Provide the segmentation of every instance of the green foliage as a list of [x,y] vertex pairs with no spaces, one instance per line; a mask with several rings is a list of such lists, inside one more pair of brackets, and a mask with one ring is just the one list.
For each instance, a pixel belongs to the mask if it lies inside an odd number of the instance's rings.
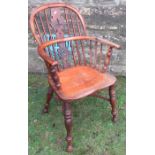
[[[77,155],[125,155],[125,106],[126,94],[125,89],[125,85],[126,79],[123,77],[119,77],[116,86],[116,92],[118,105],[119,117],[118,121],[114,124],[112,123],[111,118],[111,109],[110,104],[106,101],[101,100],[94,97],[88,97],[82,100],[76,101],[72,104],[73,116],[73,143],[74,151],[70,154]],[[63,117],[61,109],[61,104],[54,98],[52,99],[49,114],[41,114],[46,95],[48,85],[47,81],[47,77],[44,75],[33,74],[29,74],[29,136],[29,155],[69,155],[65,152],[66,144],[65,140],[66,132]],[[108,95],[107,90],[104,90],[102,93],[106,96]]]

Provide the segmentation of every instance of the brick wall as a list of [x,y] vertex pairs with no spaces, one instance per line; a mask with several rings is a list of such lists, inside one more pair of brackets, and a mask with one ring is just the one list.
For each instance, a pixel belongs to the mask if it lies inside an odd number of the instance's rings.
[[[94,35],[98,37],[103,37],[115,42],[121,45],[122,46],[121,50],[114,50],[112,57],[111,63],[109,69],[112,72],[117,75],[125,75],[126,71],[126,18],[126,5],[125,0],[56,0],[58,1],[50,0],[29,0],[29,16],[31,11],[31,10],[37,6],[39,6],[44,3],[51,2],[67,2],[77,7],[86,20],[88,33],[90,35]],[[40,72],[45,73],[46,69],[43,62],[42,61],[39,57],[36,50],[36,46],[34,42],[34,41],[29,28],[29,32],[29,62],[28,64],[29,72]]]

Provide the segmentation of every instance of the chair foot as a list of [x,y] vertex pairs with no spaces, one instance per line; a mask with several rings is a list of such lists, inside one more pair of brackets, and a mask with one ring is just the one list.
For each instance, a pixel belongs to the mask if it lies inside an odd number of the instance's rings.
[[45,113],[48,113],[49,112],[47,108],[44,107],[44,109],[42,111],[43,115]]
[[72,143],[72,139],[68,139],[70,138],[66,139],[66,140],[68,144],[67,144],[66,152],[71,152],[69,153],[73,152],[73,148],[72,144],[69,144],[70,143]]
[[110,102],[112,109],[111,114],[112,112],[112,121],[115,122],[117,121],[117,116],[118,112],[117,114],[116,103],[116,99],[115,90],[115,86],[113,85],[109,87],[109,90]]
[[53,95],[53,89],[49,86],[47,95],[46,100],[46,102],[43,109],[42,113],[48,113],[51,99]]
[[112,120],[114,123],[117,122],[118,115],[116,114],[111,114],[113,115]]
[[72,152],[73,151],[72,142],[72,114],[71,110],[70,103],[65,102],[63,103],[64,105],[64,117],[65,125],[67,132],[66,140],[67,142],[67,146],[66,151],[68,152]]

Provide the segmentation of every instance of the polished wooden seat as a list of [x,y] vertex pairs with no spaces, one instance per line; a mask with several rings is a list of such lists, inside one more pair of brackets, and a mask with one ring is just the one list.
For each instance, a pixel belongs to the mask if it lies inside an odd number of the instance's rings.
[[[108,73],[102,73],[93,68],[89,66],[81,66],[77,65],[79,66],[72,67],[59,72],[58,75],[60,79],[61,87],[59,90],[56,90],[57,94],[64,100],[73,100],[82,98],[91,94],[97,91],[98,90],[108,87],[114,84],[116,80],[116,78],[112,75]],[[49,75],[49,82],[52,86],[53,83],[51,78]]]
[[[114,84],[115,86],[116,79],[114,76],[108,73],[108,67],[112,53],[113,48],[120,48],[119,45],[105,39],[87,35],[86,25],[84,20],[77,9],[69,4],[63,3],[48,3],[36,8],[32,12],[30,19],[30,26],[35,40],[38,45],[38,52],[40,56],[44,61],[47,68],[48,74],[48,79],[49,87],[46,102],[44,106],[43,112],[48,114],[51,99],[54,93],[62,102],[62,110],[63,108],[65,126],[67,131],[66,142],[67,140],[67,152],[73,152],[72,141],[73,141],[72,134],[72,116],[71,105],[72,101],[91,95],[102,99],[106,99],[111,105],[112,120],[115,122],[117,117],[115,89]],[[97,93],[108,86],[109,98],[104,97]]]

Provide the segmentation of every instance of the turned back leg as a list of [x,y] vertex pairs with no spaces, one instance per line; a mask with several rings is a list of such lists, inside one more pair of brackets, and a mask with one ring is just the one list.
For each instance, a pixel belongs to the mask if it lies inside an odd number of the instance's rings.
[[66,140],[67,142],[67,147],[66,151],[68,152],[72,152],[73,151],[72,142],[72,119],[71,104],[69,103],[65,102],[63,103],[64,105],[64,117],[65,125],[67,132]]
[[117,116],[116,102],[115,88],[115,85],[113,85],[109,87],[109,90],[110,102],[112,109],[111,114],[112,112],[112,121],[115,122],[116,122]]
[[53,95],[53,93],[54,93],[52,88],[49,86],[48,91],[46,98],[46,101],[44,106],[43,113],[48,113],[51,99]]

